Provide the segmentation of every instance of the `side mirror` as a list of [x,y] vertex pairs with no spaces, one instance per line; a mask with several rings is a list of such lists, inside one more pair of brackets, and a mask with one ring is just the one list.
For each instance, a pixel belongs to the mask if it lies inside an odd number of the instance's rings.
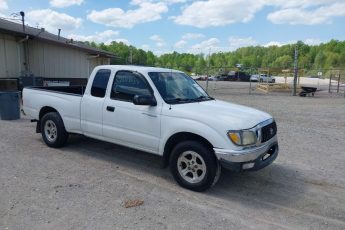
[[133,99],[133,103],[136,105],[143,105],[156,106],[157,104],[156,100],[155,100],[154,96],[150,95],[135,95]]

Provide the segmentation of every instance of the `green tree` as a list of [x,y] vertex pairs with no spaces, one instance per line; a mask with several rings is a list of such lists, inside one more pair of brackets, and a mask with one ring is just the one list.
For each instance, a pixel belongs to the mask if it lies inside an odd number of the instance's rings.
[[300,41],[295,44],[290,44],[279,47],[277,46],[263,47],[259,46],[243,47],[231,52],[224,52],[214,53],[210,56],[202,54],[195,54],[174,52],[157,56],[151,51],[145,51],[123,43],[114,41],[108,45],[101,43],[98,44],[92,41],[84,42],[84,44],[110,52],[117,56],[110,62],[113,64],[127,64],[131,62],[136,65],[156,66],[179,69],[188,73],[195,72],[199,74],[206,74],[208,63],[210,63],[210,67],[215,73],[221,68],[226,72],[234,69],[237,63],[239,63],[246,67],[255,68],[266,67],[285,68],[291,68],[293,65],[294,48],[297,47],[299,52],[299,67],[312,72],[316,70],[332,68],[345,68],[345,41],[330,40],[332,41],[318,45],[308,45]]
[[289,55],[284,55],[279,57],[272,63],[272,67],[277,68],[291,68],[293,65],[293,60],[291,56]]

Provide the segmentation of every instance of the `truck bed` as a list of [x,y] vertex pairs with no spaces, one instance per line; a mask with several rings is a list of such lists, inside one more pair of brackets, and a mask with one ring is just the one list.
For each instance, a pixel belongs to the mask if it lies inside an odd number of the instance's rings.
[[29,87],[23,89],[23,108],[26,114],[35,119],[38,120],[40,119],[39,115],[42,108],[52,108],[57,111],[58,111],[64,121],[65,127],[68,132],[77,133],[81,133],[80,124],[80,105],[85,88],[84,86],[61,87],[57,86],[58,87]]

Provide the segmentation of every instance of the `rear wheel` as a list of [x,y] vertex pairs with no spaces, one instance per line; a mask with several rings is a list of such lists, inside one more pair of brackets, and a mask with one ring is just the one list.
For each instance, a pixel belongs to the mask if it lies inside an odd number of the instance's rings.
[[220,173],[220,167],[216,158],[213,153],[209,148],[198,142],[194,141],[186,141],[180,143],[173,149],[170,160],[170,169],[174,177],[178,184],[185,188],[196,191],[203,191],[209,188],[216,183],[219,177]]
[[49,147],[58,148],[64,146],[67,141],[68,137],[68,134],[65,129],[63,121],[59,114],[56,112],[51,112],[44,115],[41,120],[41,129],[42,137],[44,141]]

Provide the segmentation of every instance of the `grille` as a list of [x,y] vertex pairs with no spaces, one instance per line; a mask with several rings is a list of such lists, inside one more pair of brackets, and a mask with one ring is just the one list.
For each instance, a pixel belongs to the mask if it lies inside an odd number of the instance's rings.
[[262,135],[261,142],[263,143],[269,140],[276,135],[277,131],[277,127],[275,122],[272,123],[267,125],[262,128]]

